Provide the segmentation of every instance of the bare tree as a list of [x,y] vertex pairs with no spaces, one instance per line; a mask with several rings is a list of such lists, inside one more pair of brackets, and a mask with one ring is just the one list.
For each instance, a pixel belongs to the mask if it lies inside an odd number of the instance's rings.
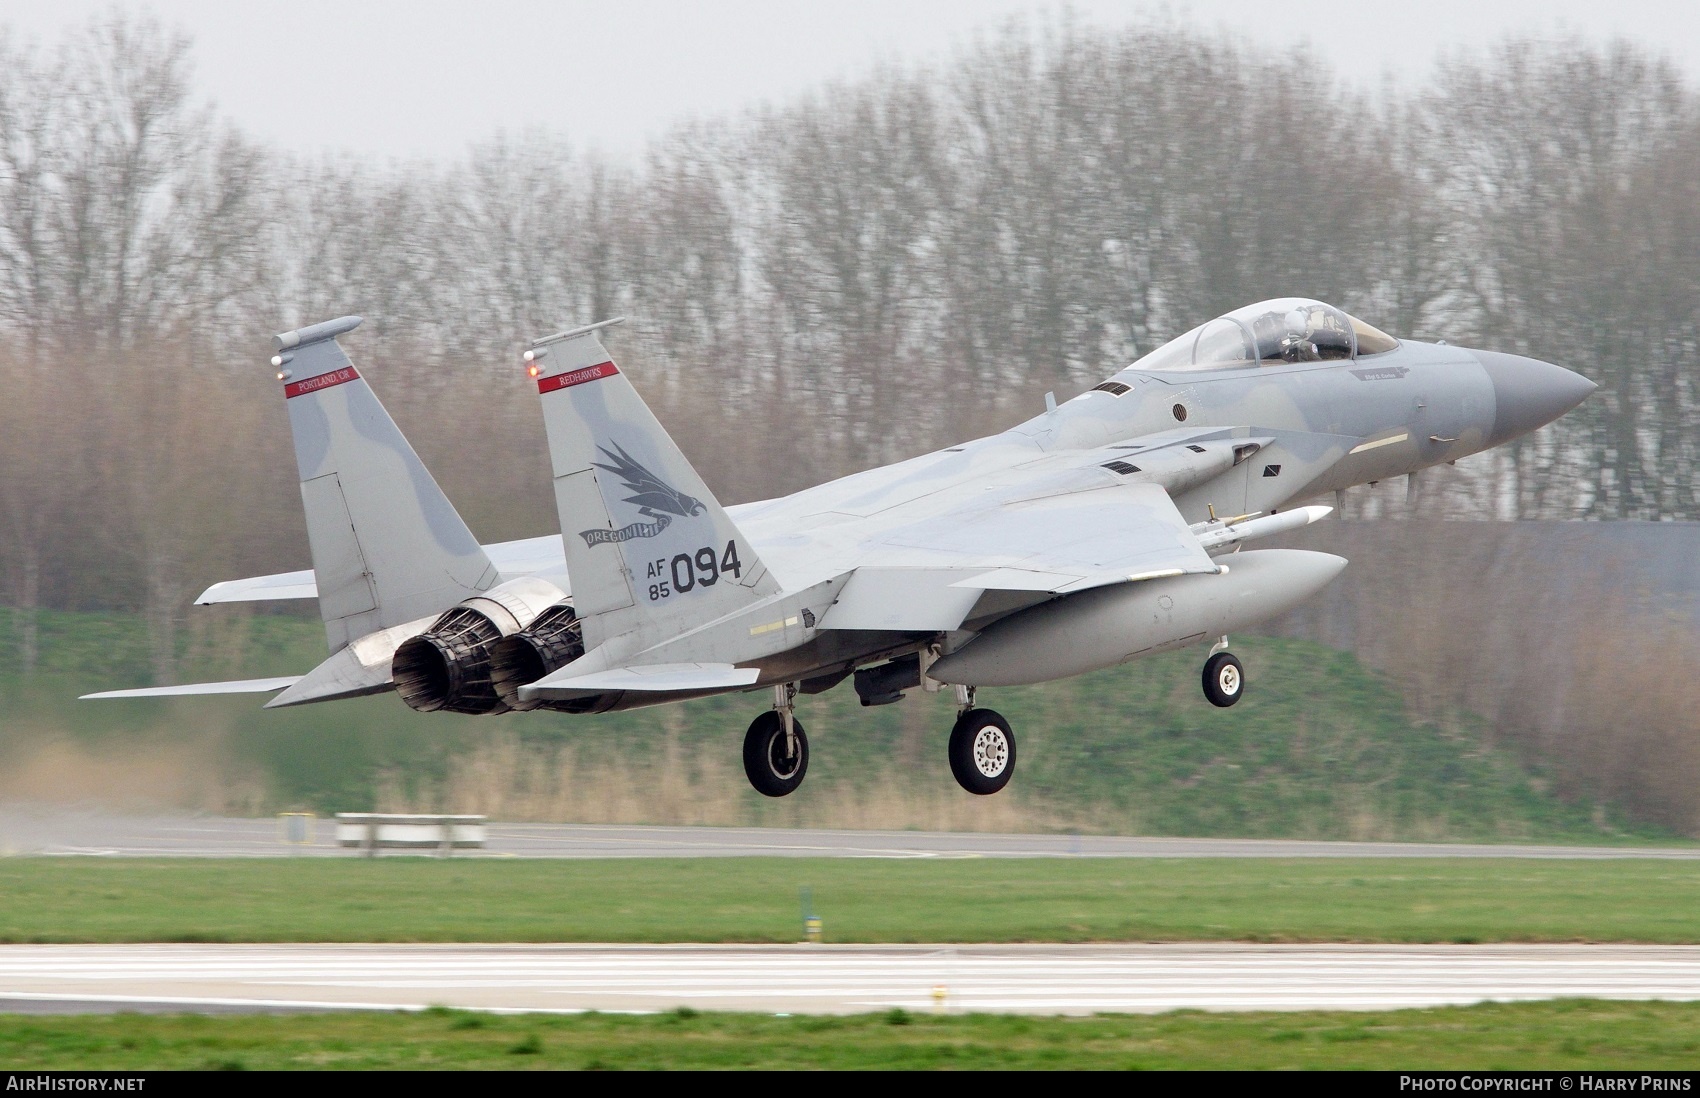
[[1646,253],[1639,232],[1652,227],[1623,211],[1624,197],[1667,156],[1693,110],[1690,94],[1672,66],[1623,41],[1599,49],[1575,40],[1548,43],[1525,39],[1506,41],[1483,56],[1469,56],[1444,63],[1426,103],[1438,149],[1451,167],[1438,183],[1456,222],[1452,237],[1465,281],[1470,335],[1476,342],[1593,370],[1606,391],[1554,428],[1513,445],[1506,458],[1513,515],[1651,517],[1658,512],[1643,440],[1648,414],[1692,415],[1672,402],[1637,399],[1635,378],[1647,369],[1646,351],[1662,342],[1663,332],[1649,332],[1641,315],[1638,252]]

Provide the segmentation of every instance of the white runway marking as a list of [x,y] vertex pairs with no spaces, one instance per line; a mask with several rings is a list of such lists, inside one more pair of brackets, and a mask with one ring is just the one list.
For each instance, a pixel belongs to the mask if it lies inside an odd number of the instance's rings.
[[0,947],[0,1011],[6,999],[303,1008],[408,1009],[437,1004],[498,1011],[663,1010],[686,1005],[712,1009],[826,1013],[935,1008],[934,987],[946,987],[949,1010],[1037,1013],[1146,1012],[1185,1008],[1220,1010],[1376,1009],[1563,997],[1700,1000],[1700,946],[1300,946],[1161,944],[1110,946],[571,946],[177,945]]

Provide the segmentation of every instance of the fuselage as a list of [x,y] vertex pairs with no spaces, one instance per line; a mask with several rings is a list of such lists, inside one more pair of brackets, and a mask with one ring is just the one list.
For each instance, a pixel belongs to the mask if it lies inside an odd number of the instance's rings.
[[[799,590],[854,570],[883,533],[903,528],[1006,484],[1038,484],[1048,491],[1088,491],[1100,480],[1113,480],[1100,463],[1215,438],[1259,440],[1252,456],[1173,494],[1177,508],[1189,522],[1285,509],[1351,487],[1405,475],[1481,452],[1557,418],[1594,390],[1591,382],[1563,368],[1534,359],[1406,340],[1388,351],[1332,361],[1286,362],[1206,370],[1154,371],[1135,363],[1096,387],[1006,431],[829,482],[783,497],[728,509],[787,590]],[[924,640],[902,635],[839,633],[765,661],[762,683],[807,678],[916,646]],[[975,629],[1052,598],[988,593],[987,604],[971,616]]]
[[[1575,373],[1533,358],[1395,339],[1325,303],[1288,297],[1245,306],[1171,340],[1092,389],[1007,430],[773,499],[724,509],[608,354],[595,324],[535,340],[525,358],[542,402],[562,536],[480,546],[335,340],[361,323],[349,316],[279,335],[273,364],[289,405],[314,570],[215,584],[199,602],[317,596],[332,654],[305,676],[111,692],[92,696],[278,691],[269,708],[395,690],[412,709],[486,714],[549,708],[578,713],[651,705],[707,694],[772,687],[780,721],[753,724],[744,762],[759,790],[775,796],[794,788],[802,769],[766,772],[768,747],[796,762],[790,696],[829,689],[854,671],[863,704],[887,704],[912,685],[952,685],[967,732],[1013,749],[1007,728],[973,707],[975,688],[1047,681],[1194,644],[1211,644],[1204,689],[1215,705],[1234,704],[1242,672],[1225,636],[1302,603],[1346,566],[1342,557],[1290,548],[1237,553],[1242,543],[1325,517],[1305,501],[1461,458],[1520,437],[1576,407],[1595,387]],[[1001,788],[1011,756],[995,752],[997,766],[964,785],[979,794]]]
[[1000,473],[1050,463],[1061,469],[1092,464],[1098,453],[1129,455],[1204,436],[1274,437],[1250,462],[1176,498],[1183,515],[1194,522],[1218,515],[1273,511],[1346,488],[1401,476],[1485,450],[1559,417],[1592,391],[1593,384],[1566,369],[1530,359],[1408,340],[1389,352],[1342,361],[1297,363],[1203,372],[1147,372],[1130,365],[1107,382],[1004,432],[848,476],[782,497],[729,509],[790,590],[856,567],[855,546],[878,529],[906,524],[954,499],[988,490]]

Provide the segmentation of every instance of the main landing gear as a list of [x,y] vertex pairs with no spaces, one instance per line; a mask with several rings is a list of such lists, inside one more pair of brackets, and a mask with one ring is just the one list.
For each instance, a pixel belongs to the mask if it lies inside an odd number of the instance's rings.
[[[948,757],[954,778],[968,792],[982,796],[997,793],[1010,782],[1016,762],[1016,740],[1007,719],[993,710],[974,707],[974,687],[956,686],[958,716],[949,738]],[[785,797],[800,787],[808,768],[809,748],[803,725],[794,715],[795,683],[775,686],[773,708],[755,719],[746,732],[742,757],[747,777],[755,791],[772,798]]]
[[1225,708],[1236,704],[1243,694],[1245,681],[1243,665],[1235,656],[1225,650],[1227,646],[1227,637],[1222,637],[1213,648],[1204,665],[1202,679],[1203,691],[1207,700],[1216,706]]
[[744,740],[743,759],[747,777],[754,788],[763,795],[776,798],[788,795],[798,789],[806,774],[808,763],[808,744],[803,725],[794,715],[795,684],[774,686],[774,708],[756,719],[749,727]]
[[964,790],[977,795],[989,795],[1001,791],[1011,779],[1016,761],[1016,741],[1008,721],[996,711],[974,707],[974,687],[956,686],[956,694],[959,714],[949,740],[948,756],[953,775]]
[[[996,711],[975,707],[975,687],[954,686],[958,715],[949,737],[948,760],[955,780],[967,792],[981,796],[997,793],[1009,784],[1016,764],[1016,739],[1008,721]],[[801,785],[808,768],[809,747],[802,723],[794,715],[796,684],[774,686],[773,709],[754,720],[746,733],[743,751],[745,771],[752,786],[762,795],[777,798],[791,794]],[[1235,705],[1244,694],[1245,674],[1241,661],[1227,650],[1228,638],[1223,636],[1212,647],[1203,666],[1202,683],[1206,700],[1223,709]],[[903,698],[902,690],[924,681],[924,674],[911,658],[909,666],[880,680],[876,691],[863,694],[863,704],[886,704]]]

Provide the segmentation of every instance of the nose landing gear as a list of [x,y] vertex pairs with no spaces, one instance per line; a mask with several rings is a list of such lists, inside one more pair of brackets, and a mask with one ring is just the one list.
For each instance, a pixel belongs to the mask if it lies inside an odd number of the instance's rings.
[[1223,637],[1213,648],[1204,666],[1202,678],[1203,691],[1207,700],[1216,706],[1225,708],[1234,705],[1243,695],[1245,681],[1243,665],[1235,656],[1226,651],[1227,638]]

